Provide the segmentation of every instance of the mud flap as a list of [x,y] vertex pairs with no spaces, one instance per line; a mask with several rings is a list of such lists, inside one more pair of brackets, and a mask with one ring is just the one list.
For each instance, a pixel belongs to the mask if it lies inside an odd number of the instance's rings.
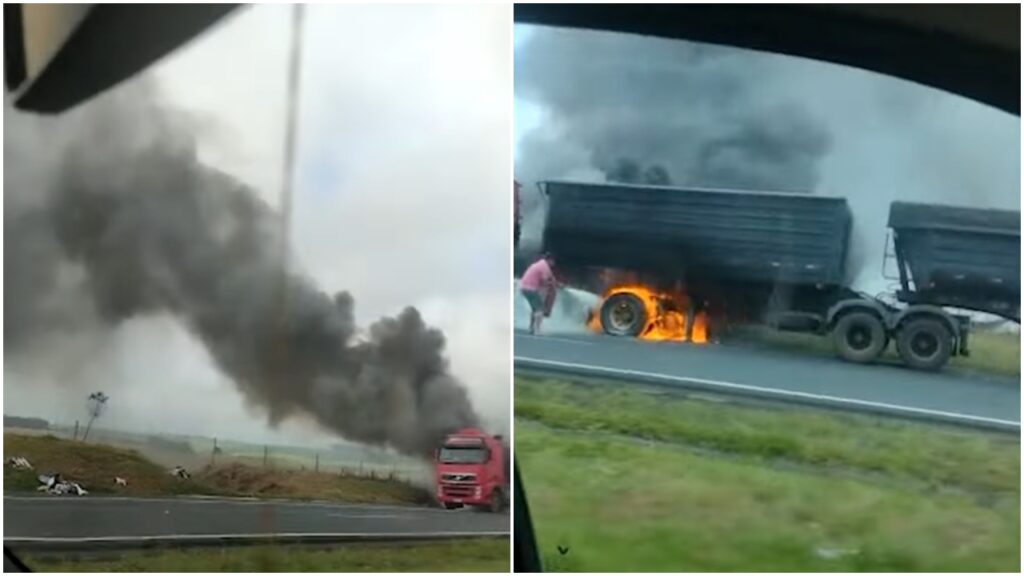
[[685,342],[693,342],[693,331],[697,310],[697,305],[692,299],[691,300],[687,309],[685,320]]
[[969,339],[968,337],[969,331],[965,328],[961,327],[958,340],[958,354],[963,357],[969,357],[970,353],[969,351],[968,344]]

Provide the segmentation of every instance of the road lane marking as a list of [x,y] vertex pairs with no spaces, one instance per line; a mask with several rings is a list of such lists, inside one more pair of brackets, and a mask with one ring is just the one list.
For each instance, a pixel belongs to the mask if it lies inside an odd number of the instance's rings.
[[166,497],[102,496],[90,495],[82,497],[68,496],[26,496],[4,495],[4,500],[24,502],[53,502],[88,503],[92,504],[121,502],[168,503],[191,505],[207,505],[212,504],[235,505],[279,505],[284,507],[327,508],[338,510],[350,509],[375,510],[417,511],[442,510],[426,507],[343,503],[333,503],[325,501],[300,501],[280,499],[262,499],[251,497],[201,497],[187,496],[170,498]]
[[1020,422],[1009,420],[885,403],[789,390],[776,389],[731,382],[626,369],[612,368],[532,358],[521,356],[514,356],[514,363],[526,363],[531,367],[581,371],[598,375],[621,376],[661,380],[666,382],[698,384],[708,388],[761,394],[770,397],[810,400],[842,406],[877,409],[931,417],[1020,429]]
[[[415,516],[410,515],[390,514],[356,515],[340,513],[328,513],[327,517],[334,517],[354,519],[381,519],[388,518],[386,519],[403,518],[418,518]],[[429,518],[429,520],[434,520],[434,518]]]
[[536,340],[551,341],[557,341],[587,346],[593,346],[598,344],[599,342],[556,336],[534,335],[526,333],[516,333],[514,336]]
[[311,533],[249,533],[227,534],[174,534],[150,536],[121,536],[75,537],[4,537],[4,546],[14,546],[40,543],[49,544],[97,544],[140,543],[166,541],[219,541],[230,540],[275,539],[402,539],[457,538],[493,537],[507,537],[510,531],[491,530],[478,532],[458,531],[408,532],[395,533],[379,532]]

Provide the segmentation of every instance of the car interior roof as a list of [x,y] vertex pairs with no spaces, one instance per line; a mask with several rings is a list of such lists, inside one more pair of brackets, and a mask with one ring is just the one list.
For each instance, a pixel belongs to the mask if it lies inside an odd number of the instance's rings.
[[898,6],[868,5],[631,5],[556,5],[524,4],[515,6],[516,23],[622,32],[734,46],[842,64],[882,73],[958,94],[1016,115],[1020,112],[1020,5],[928,5]]

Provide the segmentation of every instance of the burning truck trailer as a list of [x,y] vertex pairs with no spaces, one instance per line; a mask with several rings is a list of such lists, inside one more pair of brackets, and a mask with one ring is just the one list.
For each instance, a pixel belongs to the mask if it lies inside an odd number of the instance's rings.
[[969,317],[949,308],[992,313],[1020,323],[1020,215],[1016,212],[893,202],[889,219],[899,282],[895,303],[862,294],[848,286],[846,264],[853,219],[845,198],[789,193],[732,191],[670,187],[549,181],[539,184],[548,204],[542,247],[556,256],[561,279],[602,294],[602,301],[589,317],[588,326],[611,335],[649,339],[707,342],[732,324],[759,323],[780,330],[810,333],[831,338],[837,354],[845,360],[866,364],[877,359],[893,339],[900,356],[909,367],[933,370],[943,367],[952,355],[968,355]]

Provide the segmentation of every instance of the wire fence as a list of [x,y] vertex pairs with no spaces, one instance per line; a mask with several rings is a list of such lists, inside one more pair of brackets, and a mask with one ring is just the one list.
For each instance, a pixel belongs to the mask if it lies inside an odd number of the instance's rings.
[[[224,441],[217,438],[205,439],[187,438],[155,434],[150,435],[115,431],[95,426],[86,441],[91,444],[105,444],[121,448],[135,450],[158,464],[168,467],[180,466],[196,471],[209,467],[220,467],[236,465],[273,470],[290,470],[339,475],[350,477],[418,484],[429,481],[432,473],[426,463],[376,450],[367,449],[361,454],[326,449],[322,451],[283,446],[251,444],[234,441]],[[73,423],[54,424],[36,429],[18,428],[19,433],[46,434],[74,441],[83,441],[84,425],[81,420]]]

